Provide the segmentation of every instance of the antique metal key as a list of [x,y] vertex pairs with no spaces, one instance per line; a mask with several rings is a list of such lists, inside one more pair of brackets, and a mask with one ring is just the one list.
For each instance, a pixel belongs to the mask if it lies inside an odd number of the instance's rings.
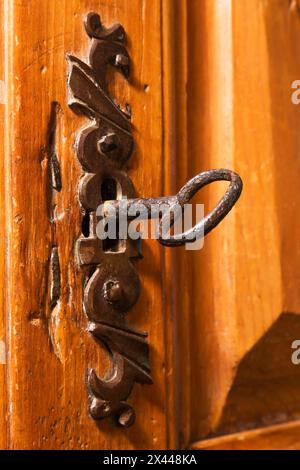
[[[134,207],[138,212],[140,205],[147,209],[145,214],[147,218],[159,217],[161,214],[160,207],[168,207],[170,212],[166,215],[162,215],[158,228],[158,239],[161,244],[173,247],[182,245],[193,242],[201,235],[205,236],[220,223],[232,208],[240,196],[242,189],[242,181],[239,175],[230,170],[224,169],[213,169],[198,174],[186,183],[175,196],[155,198],[140,198],[121,200],[109,200],[104,202],[104,217],[109,217],[113,213],[116,218],[128,217],[128,219],[135,217],[130,215]],[[206,215],[197,225],[185,232],[167,237],[163,237],[163,224],[166,217],[170,215],[171,219],[171,225],[174,223],[176,215],[173,209],[175,207],[181,207],[184,211],[184,207],[201,188],[213,182],[214,181],[230,181],[230,186],[222,198],[213,210]],[[156,206],[157,210],[153,211]]]

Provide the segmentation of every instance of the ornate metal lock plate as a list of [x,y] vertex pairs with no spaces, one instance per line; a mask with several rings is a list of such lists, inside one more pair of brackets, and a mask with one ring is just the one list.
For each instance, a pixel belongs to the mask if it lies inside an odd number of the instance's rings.
[[[88,371],[87,380],[90,403],[89,407],[90,415],[97,420],[112,415],[116,417],[119,424],[126,427],[134,423],[135,415],[133,407],[126,402],[135,382],[146,384],[152,384],[149,362],[149,351],[145,333],[141,333],[131,328],[126,321],[126,314],[137,301],[140,291],[139,278],[131,259],[141,257],[139,242],[130,239],[122,240],[100,240],[96,235],[97,207],[102,203],[114,207],[120,212],[120,201],[125,195],[128,200],[128,207],[138,201],[149,207],[153,204],[161,205],[162,200],[171,207],[176,203],[182,206],[203,186],[217,180],[229,180],[231,184],[221,201],[199,224],[192,229],[192,235],[196,235],[200,229],[206,234],[216,226],[226,215],[237,201],[242,189],[242,183],[240,177],[229,170],[211,170],[196,176],[185,185],[175,197],[152,199],[133,199],[135,194],[132,182],[124,170],[126,162],[130,159],[133,147],[129,107],[123,111],[109,94],[106,72],[110,65],[128,79],[130,71],[130,59],[125,46],[125,31],[120,24],[106,29],[101,23],[99,15],[95,13],[88,13],[85,22],[85,28],[91,42],[88,65],[72,55],[68,56],[70,71],[68,82],[70,94],[69,106],[77,113],[82,114],[91,120],[91,124],[80,132],[77,138],[76,147],[77,156],[84,172],[79,184],[79,200],[84,212],[82,224],[82,233],[77,242],[77,253],[79,265],[91,267],[84,291],[83,305],[89,320],[89,332],[104,343],[111,353],[113,364],[113,373],[106,379],[99,378],[93,369]],[[162,238],[160,229],[159,240],[163,245],[178,246],[194,239],[183,233],[178,237],[171,236],[167,239]]]
[[88,65],[72,55],[68,57],[70,64],[69,86],[72,96],[69,105],[75,112],[83,114],[94,122],[79,133],[76,146],[78,159],[85,173],[79,184],[79,200],[86,213],[83,219],[83,232],[77,243],[78,260],[81,265],[91,265],[92,273],[86,284],[84,291],[84,308],[90,322],[89,331],[106,345],[111,352],[113,361],[113,373],[107,380],[100,379],[93,369],[88,371],[87,379],[90,398],[90,413],[93,418],[98,419],[111,415],[116,416],[120,425],[128,426],[134,422],[135,416],[134,410],[126,401],[135,382],[144,383],[153,383],[150,374],[148,346],[145,335],[130,328],[127,324],[126,313],[135,303],[139,297],[140,287],[139,278],[130,259],[140,256],[138,243],[131,240],[123,240],[116,243],[105,243],[98,239],[95,232],[97,206],[105,200],[126,197],[131,198],[135,195],[131,180],[122,169],[130,157],[133,149],[133,140],[129,113],[120,109],[109,95],[106,74],[108,66],[112,66],[127,78],[130,70],[130,61],[125,45],[125,31],[120,24],[108,29],[102,26],[99,15],[90,12],[85,19],[85,28],[88,35],[92,39]]

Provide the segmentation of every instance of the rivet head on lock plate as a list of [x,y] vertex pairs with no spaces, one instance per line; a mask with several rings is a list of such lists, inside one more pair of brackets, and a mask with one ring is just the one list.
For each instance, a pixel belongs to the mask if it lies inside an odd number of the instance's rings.
[[124,294],[122,287],[119,281],[109,280],[104,284],[103,289],[103,294],[105,299],[110,303],[115,303],[121,301]]
[[102,153],[108,153],[118,148],[118,141],[117,137],[115,133],[111,132],[103,136],[99,141],[99,146]]

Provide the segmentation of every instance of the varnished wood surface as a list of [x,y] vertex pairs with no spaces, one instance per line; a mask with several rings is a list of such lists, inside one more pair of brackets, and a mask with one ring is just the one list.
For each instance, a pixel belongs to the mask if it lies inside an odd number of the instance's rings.
[[[0,274],[3,287],[0,297],[3,313],[0,320],[0,340],[6,343],[6,365],[0,363],[0,447],[18,449],[114,449],[183,447],[202,448],[299,448],[298,422],[275,424],[275,420],[296,418],[296,398],[285,416],[280,414],[285,405],[284,395],[268,396],[263,411],[259,408],[251,430],[244,430],[249,424],[228,419],[228,410],[238,402],[241,413],[251,411],[251,402],[246,404],[236,400],[243,360],[250,352],[255,371],[263,364],[255,356],[256,348],[286,311],[296,315],[300,312],[299,267],[299,145],[297,136],[300,108],[291,104],[291,83],[300,78],[300,3],[292,0],[63,0],[6,0],[1,33],[0,80],[5,80],[6,104],[0,104],[1,129],[0,168],[1,181],[0,200],[1,207]],[[190,177],[208,168],[227,167],[239,172],[244,181],[244,192],[236,207],[215,231],[208,236],[201,252],[163,249],[154,241],[144,242],[144,259],[137,264],[142,282],[142,296],[128,318],[132,326],[149,332],[150,359],[154,386],[136,386],[130,398],[137,412],[137,424],[129,430],[115,428],[109,420],[97,424],[88,417],[84,370],[94,366],[98,373],[104,373],[111,364],[107,352],[100,348],[86,331],[86,319],[81,303],[83,272],[75,264],[74,243],[80,231],[80,212],[77,196],[77,185],[81,172],[73,147],[76,133],[87,121],[75,116],[67,106],[67,65],[64,54],[71,53],[86,61],[90,42],[83,28],[83,15],[92,10],[99,12],[106,26],[121,21],[128,35],[128,49],[134,66],[129,84],[117,75],[112,76],[111,90],[121,104],[128,101],[132,108],[136,148],[128,171],[141,197],[175,193]],[[51,188],[49,177],[49,129],[54,127],[50,109],[55,109],[56,151],[61,166],[62,189],[59,193]],[[50,256],[53,245],[58,247],[61,270],[61,296],[54,310],[50,305]],[[221,183],[205,189],[196,199],[210,209],[225,189]],[[249,373],[242,385],[255,384],[255,377]],[[273,353],[286,346],[276,338]],[[279,382],[281,370],[269,379]]]
[[[243,205],[244,193],[238,204],[218,228],[207,237],[202,251],[189,253],[192,274],[190,288],[193,303],[190,313],[190,320],[193,330],[191,338],[191,369],[196,372],[191,375],[190,441],[208,433],[217,420],[233,376],[233,370],[236,353],[234,348],[235,320],[237,313],[235,305],[236,273],[235,267],[236,239],[236,216]],[[232,2],[217,2],[203,1],[203,8],[199,9],[199,2],[195,1],[188,2],[189,46],[188,77],[189,90],[188,115],[189,166],[190,174],[210,168],[226,167],[239,172],[234,156],[233,73],[233,65],[231,7]],[[211,186],[199,196],[199,202],[204,202],[206,212],[216,201],[225,186],[217,184]]]
[[[167,175],[167,164],[171,169],[169,189],[164,192],[168,194],[176,194],[189,178],[188,167],[189,162],[188,151],[188,127],[187,104],[188,96],[187,81],[188,37],[187,6],[186,1],[177,0],[171,2],[171,11],[167,17],[171,18],[172,12],[172,22],[170,28],[172,36],[168,42],[166,54],[171,64],[169,76],[171,77],[169,85],[165,82],[164,93],[169,93],[168,99],[170,112],[165,113],[171,117],[166,128],[169,141],[169,148],[165,154],[165,158],[170,155],[165,164],[165,174]],[[170,264],[169,288],[166,292],[170,313],[167,317],[171,319],[168,330],[173,331],[174,354],[173,359],[173,380],[175,384],[175,395],[174,399],[175,407],[174,425],[175,429],[174,444],[179,448],[184,447],[189,438],[190,418],[190,391],[191,369],[192,364],[190,356],[190,325],[189,318],[191,299],[189,286],[190,280],[190,266],[187,262],[185,247],[178,247],[174,249],[166,249],[166,255]]]
[[300,450],[300,440],[299,435],[300,425],[299,421],[266,427],[260,429],[256,429],[249,431],[245,431],[211,439],[199,441],[191,444],[189,449],[200,450],[267,450]]
[[[105,25],[122,22],[128,35],[128,48],[133,64],[132,77],[129,84],[117,77],[113,78],[112,91],[120,103],[130,102],[133,114],[132,118],[136,147],[128,170],[140,196],[160,196],[163,189],[163,142],[161,1],[157,0],[146,1],[134,0],[81,1],[77,0],[26,0],[7,2],[6,22],[8,97],[7,107],[9,114],[7,160],[7,197],[9,225],[7,254],[10,266],[6,279],[9,303],[5,314],[10,323],[6,340],[9,351],[7,369],[10,375],[7,447],[15,449],[95,449],[167,448],[168,409],[172,408],[165,375],[167,343],[165,334],[162,284],[165,271],[161,250],[156,241],[144,242],[144,259],[137,264],[142,283],[142,294],[138,303],[129,315],[129,323],[138,329],[149,332],[150,360],[154,383],[151,387],[136,385],[130,399],[136,409],[137,417],[135,426],[127,430],[118,428],[109,420],[96,423],[88,416],[85,374],[87,367],[95,367],[98,373],[105,373],[111,362],[106,352],[97,345],[86,330],[86,319],[81,303],[83,276],[75,264],[74,245],[80,230],[80,211],[77,196],[77,185],[81,172],[73,147],[76,133],[86,120],[75,116],[67,107],[67,68],[65,53],[72,53],[86,61],[90,41],[83,28],[84,15],[90,11],[98,11]],[[51,105],[56,109],[56,151],[61,166],[62,188],[60,192],[51,189],[48,170],[49,156],[47,151]],[[55,309],[50,308],[50,255],[53,245],[58,247],[61,271],[61,296]],[[172,368],[169,363],[168,380],[171,385]]]
[[[0,193],[0,206],[1,210],[0,219],[0,282],[2,287],[0,290],[0,351],[0,448],[5,448],[7,435],[7,423],[6,419],[7,413],[6,377],[7,372],[6,367],[6,334],[5,330],[7,322],[5,305],[6,301],[5,292],[6,279],[5,256],[5,229],[6,231],[5,202],[5,154],[4,150],[5,146],[5,71],[4,51],[5,47],[4,38],[4,23],[0,20],[0,108]],[[4,1],[0,0],[0,11],[2,16],[4,12]]]
[[[181,415],[180,408],[178,383],[180,379],[181,368],[179,367],[178,344],[178,334],[177,330],[178,320],[178,312],[176,308],[176,279],[177,267],[175,261],[175,251],[162,248],[162,266],[164,270],[164,274],[162,288],[164,304],[163,304],[165,319],[165,341],[168,346],[166,349],[166,366],[165,370],[166,378],[166,385],[168,390],[166,403],[167,423],[167,447],[172,449],[176,448],[180,445],[178,431],[180,427],[180,419]],[[164,172],[162,194],[167,195],[176,194],[176,181],[174,177],[173,170],[176,166],[176,147],[175,143],[176,129],[174,119],[174,115],[176,111],[175,96],[175,83],[174,78],[177,53],[176,54],[174,42],[176,36],[175,31],[176,15],[174,7],[174,1],[162,1],[162,47],[163,69],[163,100],[162,104],[163,108],[164,123],[163,132],[163,141],[164,149],[162,167]]]
[[[190,311],[191,335],[190,443],[218,434],[234,433],[226,438],[226,448],[270,448],[299,447],[298,424],[293,424],[288,434],[273,432],[269,428],[253,431],[255,438],[243,439],[243,429],[274,425],[297,417],[297,396],[292,385],[298,378],[300,372],[295,365],[291,376],[282,381],[290,367],[291,345],[286,343],[282,349],[285,332],[280,336],[269,337],[273,325],[287,312],[292,314],[291,318],[300,313],[299,280],[299,239],[300,221],[297,208],[299,204],[299,140],[297,136],[300,121],[300,108],[291,103],[291,83],[300,77],[300,17],[299,2],[277,0],[205,1],[187,1],[189,32],[188,89],[189,95],[188,114],[189,118],[188,135],[190,175],[207,168],[228,167],[238,172],[244,181],[243,194],[235,208],[216,230],[207,237],[203,251],[190,255],[191,275],[190,294],[194,302]],[[284,354],[287,362],[266,375],[264,383],[255,382],[258,372],[277,364],[278,354]],[[271,357],[269,367],[262,364],[262,357],[256,353],[256,346],[267,338],[269,342],[267,350]],[[252,372],[244,375],[239,367],[247,353],[251,353]],[[205,203],[210,208],[219,192],[212,185],[204,196]],[[244,417],[250,413],[254,419],[246,423],[232,418],[234,413]],[[247,400],[242,401],[238,386],[252,391]],[[271,392],[264,395],[257,406],[257,396],[263,387]],[[219,438],[204,442],[203,447],[218,447],[214,440]],[[290,386],[289,396],[284,395]]]

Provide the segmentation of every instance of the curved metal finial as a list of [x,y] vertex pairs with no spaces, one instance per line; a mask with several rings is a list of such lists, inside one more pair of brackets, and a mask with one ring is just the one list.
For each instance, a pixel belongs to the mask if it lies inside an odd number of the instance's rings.
[[[180,190],[174,198],[174,204],[170,206],[169,213],[166,213],[161,219],[158,226],[158,240],[163,245],[172,247],[184,245],[187,243],[192,243],[200,237],[206,235],[216,227],[225,217],[233,207],[239,198],[242,191],[243,185],[241,178],[237,173],[227,169],[212,169],[197,175],[187,182]],[[169,227],[173,225],[175,221],[174,211],[172,209],[175,204],[179,204],[182,209],[201,188],[216,181],[230,181],[230,185],[225,194],[218,203],[197,225],[182,233],[165,237],[163,227],[166,220]],[[171,225],[170,222],[170,214],[171,216]]]
[[100,40],[104,40],[116,42],[124,42],[126,38],[125,30],[121,24],[117,24],[109,28],[105,28],[101,22],[100,15],[93,12],[87,13],[84,23],[87,34],[92,38],[95,38]]

